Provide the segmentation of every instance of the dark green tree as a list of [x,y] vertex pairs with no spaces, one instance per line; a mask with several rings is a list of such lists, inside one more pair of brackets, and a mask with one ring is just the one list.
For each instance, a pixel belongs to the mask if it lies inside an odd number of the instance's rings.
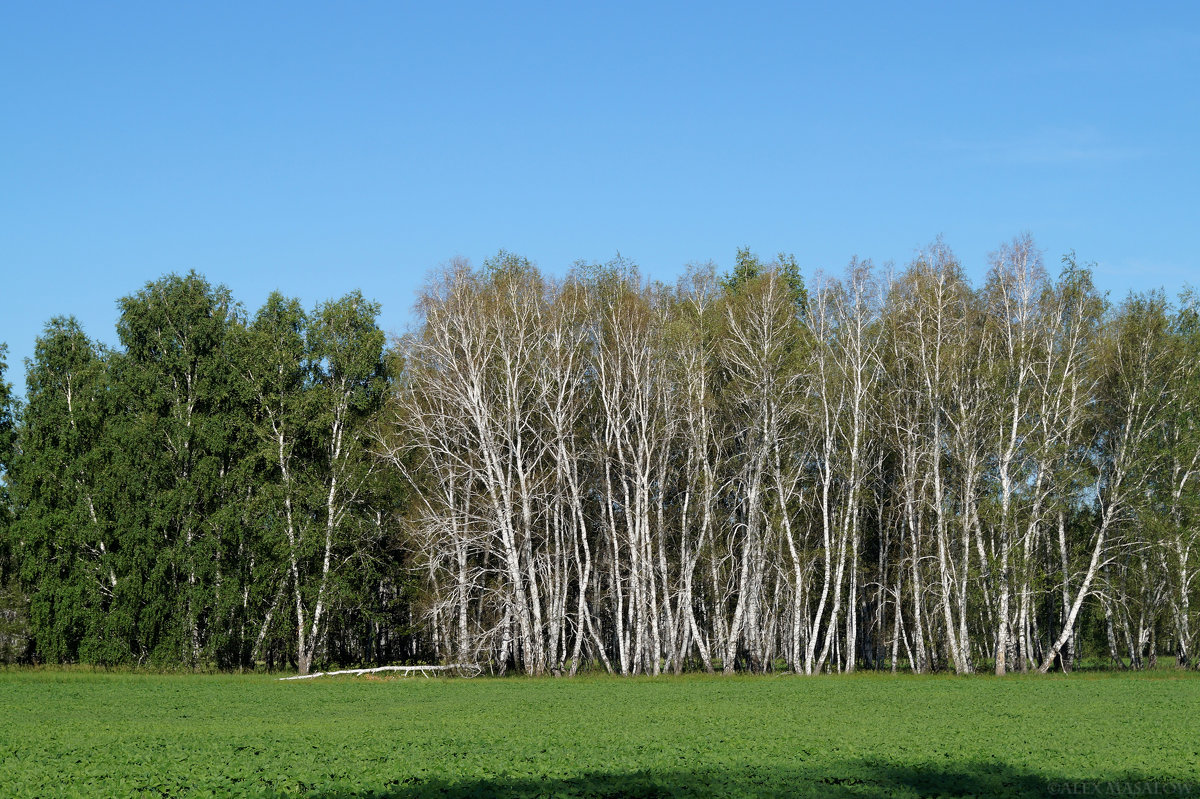
[[[8,474],[16,447],[16,404],[13,396],[12,385],[6,380],[7,362],[7,345],[0,342],[0,542],[7,541],[6,532],[12,517],[12,508],[8,488],[10,482]],[[7,563],[5,550],[0,549],[0,577],[4,577]]]
[[27,364],[27,404],[20,432],[20,450],[11,467],[19,515],[13,536],[23,584],[29,595],[35,658],[52,662],[114,658],[105,617],[118,588],[119,548],[114,539],[106,492],[104,359],[73,317],[51,319],[36,343],[34,359]]
[[17,404],[14,398],[11,384],[5,379],[7,346],[0,342],[0,662],[6,662],[21,657],[26,647],[28,628],[27,599],[17,582],[10,537],[14,513],[10,492],[12,463],[16,450],[16,426]]
[[791,254],[779,253],[774,262],[764,263],[748,246],[737,249],[734,268],[722,280],[722,285],[728,294],[735,295],[745,290],[746,286],[769,272],[777,273],[786,286],[792,301],[799,315],[803,316],[806,311],[808,302],[808,294],[795,256]]
[[[120,470],[130,478],[122,487],[145,489],[137,506],[127,502],[119,519],[123,533],[135,550],[131,566],[149,593],[133,612],[139,659],[146,656],[157,662],[181,662],[197,667],[213,654],[210,636],[223,585],[223,540],[230,517],[219,512],[238,495],[234,484],[240,444],[237,382],[229,361],[234,330],[242,324],[227,288],[211,285],[194,271],[185,276],[169,275],[146,285],[139,293],[121,299],[118,334],[125,350],[116,360],[114,389],[121,403],[116,435],[125,458]],[[126,499],[142,492],[129,490]]]

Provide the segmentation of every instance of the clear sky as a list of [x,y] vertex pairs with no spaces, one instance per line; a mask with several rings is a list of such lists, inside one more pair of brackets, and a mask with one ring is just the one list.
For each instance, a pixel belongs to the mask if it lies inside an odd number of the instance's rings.
[[736,247],[794,252],[805,271],[840,270],[853,255],[903,264],[940,232],[977,280],[995,246],[1026,230],[1034,235],[1052,268],[1067,249],[1097,264],[1097,283],[1115,294],[1200,280],[1200,3],[894,3],[782,4],[516,3],[57,3],[4,3],[0,20],[0,339],[10,344],[10,380],[24,382],[20,364],[50,316],[75,314],[93,337],[115,345],[116,300],[166,272],[194,269],[230,287],[251,312],[276,287],[311,304],[357,288],[383,303],[383,326],[401,332],[427,270],[458,254],[477,262],[506,247],[559,274],[576,259],[606,260],[619,251],[653,277],[671,278],[690,260],[730,265]]

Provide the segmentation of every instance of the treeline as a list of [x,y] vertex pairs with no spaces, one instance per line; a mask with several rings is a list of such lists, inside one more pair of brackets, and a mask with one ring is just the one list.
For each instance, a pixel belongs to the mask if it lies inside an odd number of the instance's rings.
[[19,659],[235,667],[440,660],[551,674],[601,668],[628,675],[690,669],[811,672],[874,669],[963,672],[1071,668],[1086,657],[1139,669],[1168,654],[1181,666],[1197,667],[1200,544],[1200,301],[1189,291],[1172,303],[1160,291],[1109,303],[1071,256],[1052,277],[1028,237],[999,248],[981,287],[970,286],[953,254],[938,241],[902,270],[883,272],[856,260],[837,278],[818,275],[807,286],[791,256],[765,262],[742,249],[731,272],[691,266],[675,286],[644,281],[632,264],[578,265],[563,279],[549,279],[526,260],[503,252],[478,269],[456,262],[433,275],[418,303],[415,331],[386,347],[374,304],[355,294],[308,311],[277,295],[251,318],[197,275],[164,278],[121,302],[120,351],[96,346],[69,319],[50,322],[28,367],[26,402],[12,425],[0,414],[0,447],[6,447],[5,640]]
[[418,653],[394,523],[404,495],[392,471],[378,468],[368,448],[367,433],[386,397],[385,337],[375,322],[380,307],[355,293],[307,311],[296,301],[275,294],[249,319],[224,290],[194,274],[165,277],[120,301],[119,350],[107,349],[88,339],[74,319],[55,318],[47,325],[27,366],[27,391],[5,480],[15,517],[8,526],[3,558],[9,621],[8,655],[34,661],[233,668],[295,665],[307,671],[318,651],[326,661],[398,660]]

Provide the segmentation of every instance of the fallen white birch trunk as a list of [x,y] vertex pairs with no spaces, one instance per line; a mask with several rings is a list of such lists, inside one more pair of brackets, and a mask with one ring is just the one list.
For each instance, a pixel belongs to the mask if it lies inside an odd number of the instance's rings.
[[468,676],[477,676],[482,668],[476,664],[451,664],[442,666],[387,666],[372,668],[342,670],[316,673],[279,678],[281,680],[298,680],[329,676],[344,675],[348,674],[358,676],[363,674],[384,672],[419,673],[428,678],[430,672],[441,672],[457,670],[463,672]]

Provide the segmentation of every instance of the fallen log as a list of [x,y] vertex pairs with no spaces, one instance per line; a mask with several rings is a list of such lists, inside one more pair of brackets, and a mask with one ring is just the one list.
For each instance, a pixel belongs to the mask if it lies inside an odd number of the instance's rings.
[[430,672],[436,672],[457,671],[464,676],[472,677],[478,675],[483,669],[477,664],[452,664],[441,666],[388,666],[359,669],[350,669],[316,673],[279,678],[281,680],[298,680],[315,678],[325,676],[350,675],[359,676],[365,674],[385,672],[419,673],[428,678]]

